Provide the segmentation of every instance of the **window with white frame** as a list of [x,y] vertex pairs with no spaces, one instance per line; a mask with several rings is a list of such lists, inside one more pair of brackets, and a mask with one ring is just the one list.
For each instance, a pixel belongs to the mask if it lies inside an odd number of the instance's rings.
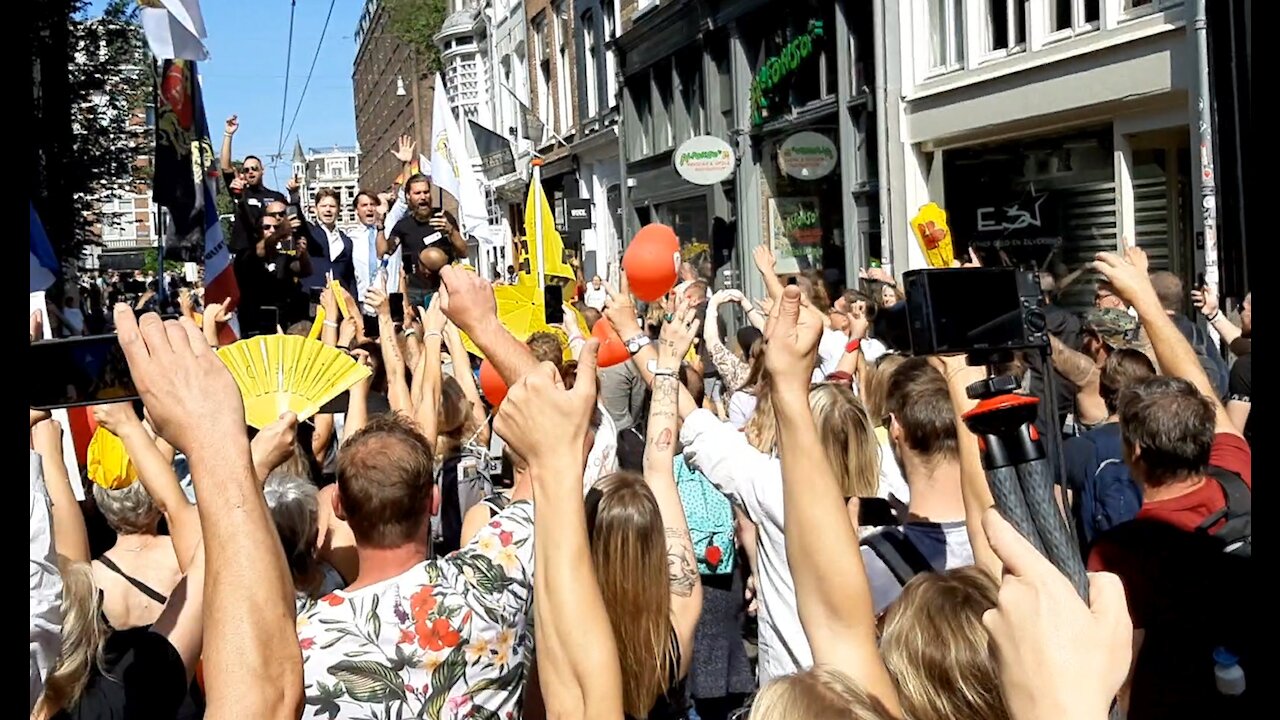
[[599,109],[599,101],[597,53],[597,35],[594,22],[594,14],[590,9],[581,15],[581,21],[583,29],[584,71],[583,80],[586,104],[584,118],[595,118]]
[[602,0],[601,4],[604,26],[604,34],[603,41],[605,46],[606,99],[607,107],[612,108],[617,105],[617,61],[615,49],[607,46],[617,38],[618,19],[617,10],[618,6],[615,0]]
[[1049,0],[1047,18],[1048,25],[1047,30],[1048,34],[1053,35],[1061,34],[1069,36],[1079,32],[1096,29],[1099,25],[1101,8],[1101,0]]
[[572,75],[569,56],[569,43],[572,37],[569,31],[569,17],[564,0],[562,0],[553,7],[554,44],[557,55],[556,70],[556,86],[558,109],[556,118],[558,131],[562,135],[567,134],[571,126],[571,81]]
[[946,72],[957,69],[964,63],[964,50],[963,33],[964,27],[963,10],[964,0],[918,0],[925,8],[923,15],[927,23],[927,36],[929,40],[927,64],[930,73]]
[[983,0],[984,24],[984,45],[986,52],[998,54],[1011,52],[1025,48],[1027,35],[1026,0]]

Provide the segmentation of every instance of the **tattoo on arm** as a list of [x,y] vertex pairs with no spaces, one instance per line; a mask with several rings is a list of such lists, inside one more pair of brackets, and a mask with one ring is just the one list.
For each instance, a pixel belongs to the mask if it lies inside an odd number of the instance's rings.
[[688,532],[672,528],[665,528],[670,592],[680,597],[691,597],[694,588],[700,581],[692,545]]
[[1056,338],[1051,337],[1052,359],[1054,366],[1068,379],[1079,386],[1084,385],[1089,381],[1092,374],[1098,372],[1093,360],[1086,355],[1070,348]]

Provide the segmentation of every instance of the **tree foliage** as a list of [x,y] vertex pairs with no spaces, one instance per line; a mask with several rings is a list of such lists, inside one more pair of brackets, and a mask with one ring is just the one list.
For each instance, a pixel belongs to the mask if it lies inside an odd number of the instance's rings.
[[[40,121],[57,126],[59,115],[64,123],[69,116],[70,142],[51,142],[41,148],[38,173],[42,179],[40,187],[65,196],[43,198],[50,211],[68,213],[71,220],[50,240],[63,263],[80,258],[84,247],[99,242],[94,230],[97,201],[106,193],[133,192],[136,184],[149,178],[150,168],[138,162],[140,157],[151,156],[151,134],[132,117],[150,105],[155,73],[137,19],[137,6],[130,0],[110,0],[99,17],[88,17],[89,0],[45,0],[50,12],[41,19],[69,24],[60,32],[37,32],[32,44],[33,58],[55,56],[49,47],[39,47],[41,42],[54,43],[64,36],[66,68],[41,68],[41,79],[54,72],[65,72],[65,94],[56,98],[63,102],[45,104]],[[57,174],[56,182],[48,182],[50,174]]]
[[414,49],[421,64],[419,70],[423,72],[433,73],[443,70],[439,47],[435,46],[434,37],[439,31],[449,14],[447,0],[385,0],[383,6],[388,13],[388,28],[394,36]]

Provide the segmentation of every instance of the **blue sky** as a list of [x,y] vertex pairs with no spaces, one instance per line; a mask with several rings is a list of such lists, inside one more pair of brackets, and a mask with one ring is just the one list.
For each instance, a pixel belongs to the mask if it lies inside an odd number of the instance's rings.
[[[241,128],[235,137],[234,152],[237,159],[249,153],[261,156],[268,165],[267,182],[270,187],[282,187],[287,179],[295,135],[300,138],[305,148],[356,144],[351,75],[355,52],[354,33],[364,0],[334,0],[333,12],[313,74],[292,132],[283,140],[284,163],[277,168],[279,182],[272,177],[269,155],[276,153],[280,131],[289,30],[290,0],[202,0],[201,5],[207,31],[210,60],[200,64],[206,110],[215,147],[220,143],[224,121],[230,114],[238,114]],[[297,0],[288,93],[284,121],[286,132],[294,114],[330,5],[330,0]],[[92,7],[95,14],[106,4],[106,0],[94,0]]]

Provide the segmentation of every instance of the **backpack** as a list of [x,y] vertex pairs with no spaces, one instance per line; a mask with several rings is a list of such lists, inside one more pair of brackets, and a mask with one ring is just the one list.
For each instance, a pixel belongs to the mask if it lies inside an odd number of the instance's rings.
[[732,572],[736,558],[735,519],[732,504],[702,473],[689,467],[685,461],[683,455],[676,455],[673,460],[677,488],[685,514],[698,564],[699,573],[703,575],[718,575]]
[[[1223,491],[1226,502],[1224,508],[1206,518],[1196,529],[1197,533],[1214,539],[1224,553],[1235,557],[1248,559],[1251,555],[1251,490],[1239,476],[1222,468],[1211,466],[1208,470],[1208,476],[1218,483]],[[1222,525],[1215,530],[1210,530],[1221,521]]]
[[1110,424],[1084,433],[1068,443],[1088,443],[1092,448],[1094,465],[1091,474],[1086,473],[1073,504],[1081,544],[1088,548],[1102,532],[1134,518],[1142,506],[1142,494],[1123,458],[1123,447],[1118,424]]
[[900,585],[904,587],[917,574],[934,571],[933,567],[911,540],[894,527],[867,536],[861,540],[860,545],[868,548],[885,564]]

